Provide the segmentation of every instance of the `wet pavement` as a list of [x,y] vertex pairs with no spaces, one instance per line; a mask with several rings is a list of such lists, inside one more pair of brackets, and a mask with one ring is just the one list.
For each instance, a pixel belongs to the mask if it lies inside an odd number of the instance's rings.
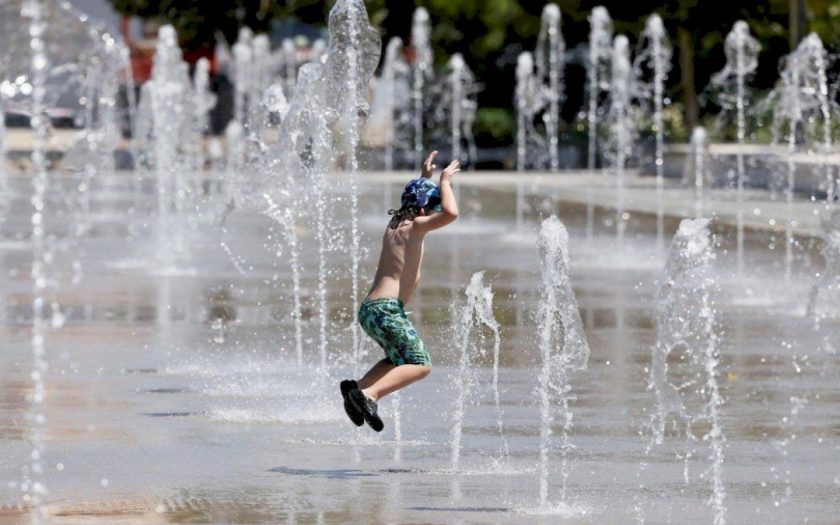
[[[150,234],[155,194],[131,195],[132,182],[122,174],[100,183],[93,192],[90,236],[78,242],[58,242],[52,271],[61,281],[50,295],[64,314],[47,338],[50,369],[47,375],[45,480],[53,523],[705,523],[711,522],[708,450],[701,438],[693,442],[671,427],[662,445],[650,447],[650,417],[655,395],[647,388],[651,348],[655,340],[655,292],[664,275],[665,254],[657,250],[655,216],[631,214],[625,247],[616,248],[609,211],[599,210],[595,238],[584,238],[585,208],[561,185],[529,181],[525,227],[516,232],[514,184],[471,184],[463,174],[460,221],[428,239],[421,286],[408,309],[436,364],[430,378],[404,391],[399,404],[400,438],[395,435],[396,405],[387,399],[380,405],[387,425],[382,435],[353,427],[343,413],[336,382],[380,358],[381,351],[368,341],[362,363],[353,363],[350,330],[359,298],[351,296],[347,195],[331,194],[328,258],[328,370],[319,369],[316,227],[310,218],[300,222],[304,342],[302,363],[296,360],[291,315],[291,272],[278,225],[256,213],[236,209],[221,228],[222,202],[203,207],[206,217],[182,225],[184,252],[173,267],[161,267],[159,255],[177,240],[159,245]],[[840,505],[840,304],[826,300],[830,316],[818,325],[804,316],[808,293],[821,264],[815,239],[802,237],[791,281],[783,280],[783,250],[772,232],[750,231],[746,275],[735,276],[734,231],[721,222],[713,225],[718,242],[716,302],[722,351],[723,430],[726,440],[723,478],[729,523],[836,523]],[[542,288],[535,232],[540,218],[556,212],[570,230],[573,281],[591,350],[589,369],[574,379],[574,425],[566,501],[560,501],[560,450],[552,449],[548,507],[538,506],[539,409],[534,394],[538,356],[534,317]],[[4,295],[0,381],[0,523],[27,523],[18,486],[30,454],[28,411],[31,301],[25,180],[14,180],[18,193],[2,226],[0,293]],[[489,355],[477,356],[472,368],[459,472],[449,470],[457,350],[453,345],[451,306],[476,270],[495,291],[494,312],[502,327],[500,384],[504,431],[511,453],[505,458],[496,426]],[[387,222],[383,177],[362,177],[361,222],[365,252],[360,277],[363,291],[373,274],[381,232]],[[50,224],[61,240],[79,219],[57,197]],[[670,234],[678,220],[666,222]]]

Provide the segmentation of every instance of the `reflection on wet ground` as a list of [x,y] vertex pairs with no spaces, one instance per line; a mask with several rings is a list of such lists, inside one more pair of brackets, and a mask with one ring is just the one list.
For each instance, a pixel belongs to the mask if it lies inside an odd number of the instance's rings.
[[[507,188],[480,189],[466,182],[461,186],[462,220],[429,238],[421,287],[408,310],[432,352],[435,370],[429,379],[405,391],[401,400],[401,439],[395,439],[393,402],[382,402],[387,428],[381,436],[352,426],[343,414],[336,381],[355,373],[348,342],[356,305],[349,292],[345,196],[335,194],[330,235],[328,288],[330,364],[328,375],[317,369],[316,253],[313,224],[303,223],[304,363],[295,362],[292,336],[288,256],[270,220],[244,211],[233,212],[223,230],[207,221],[185,229],[187,252],[177,268],[160,268],[156,261],[157,245],[120,210],[119,184],[100,189],[94,201],[97,218],[90,239],[61,253],[54,269],[63,281],[54,298],[65,313],[65,324],[49,336],[46,479],[55,523],[629,523],[705,523],[711,521],[706,449],[669,427],[665,443],[647,452],[653,395],[647,388],[650,348],[655,338],[655,290],[663,276],[664,254],[657,251],[652,218],[634,215],[628,225],[632,240],[621,251],[614,248],[609,213],[599,215],[600,232],[591,242],[583,238],[584,209],[562,201],[562,192],[547,189],[529,197],[528,229],[514,232],[514,196]],[[720,226],[716,274],[721,289],[717,301],[723,349],[720,380],[724,396],[723,427],[726,437],[724,477],[730,523],[836,523],[840,485],[840,323],[835,315],[817,326],[803,317],[809,288],[820,263],[812,241],[802,238],[797,260],[801,270],[787,283],[782,277],[782,252],[768,249],[766,234],[753,233],[747,255],[749,274],[735,277],[732,231]],[[538,510],[539,413],[534,398],[537,352],[533,316],[540,294],[536,223],[553,211],[570,227],[574,284],[592,352],[588,371],[575,380],[574,429],[567,502]],[[29,454],[27,410],[30,306],[26,239],[13,239],[27,209],[18,201],[2,231],[3,350],[0,363],[0,522],[25,523],[16,483]],[[502,325],[501,400],[510,458],[502,459],[490,386],[489,356],[477,359],[478,386],[466,410],[460,473],[450,473],[449,446],[456,357],[449,328],[452,304],[473,273],[482,269],[494,291],[495,315]],[[362,201],[364,277],[372,275],[381,230],[387,221],[381,186],[368,183]],[[550,477],[551,501],[558,500],[559,472]],[[381,351],[368,343],[364,365],[378,359]],[[84,271],[77,285],[72,282],[75,258]]]

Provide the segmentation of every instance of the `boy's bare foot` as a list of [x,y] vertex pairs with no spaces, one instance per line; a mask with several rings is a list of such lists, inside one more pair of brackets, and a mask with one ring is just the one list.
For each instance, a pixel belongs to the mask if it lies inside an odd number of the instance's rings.
[[349,419],[357,426],[362,426],[364,423],[364,416],[362,412],[356,409],[354,405],[349,401],[348,394],[353,390],[358,388],[357,382],[354,380],[343,380],[340,384],[340,388],[344,403],[344,409]]
[[377,413],[378,408],[377,403],[363,394],[357,387],[349,393],[348,397],[352,405],[363,414],[365,420],[371,428],[377,432],[381,432],[385,425]]

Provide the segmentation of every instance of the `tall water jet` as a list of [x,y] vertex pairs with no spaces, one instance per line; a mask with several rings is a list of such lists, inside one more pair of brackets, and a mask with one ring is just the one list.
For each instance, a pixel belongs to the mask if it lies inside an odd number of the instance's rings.
[[7,130],[5,122],[5,111],[3,105],[5,96],[0,92],[0,211],[5,212],[10,200],[9,190],[10,191],[7,169],[5,165],[6,161],[7,146],[6,139]]
[[547,83],[546,90],[549,108],[544,116],[548,146],[549,162],[550,171],[555,172],[559,169],[559,138],[560,106],[565,99],[564,74],[564,67],[565,43],[560,29],[561,21],[561,12],[557,4],[547,4],[542,11],[541,27],[537,42],[536,56],[537,74],[541,82]]
[[429,13],[424,7],[419,7],[414,11],[411,32],[411,44],[414,51],[413,72],[413,92],[412,96],[414,104],[414,146],[416,167],[420,168],[424,157],[424,129],[425,93],[427,84],[433,80],[434,59],[431,46],[431,25]]
[[735,110],[738,148],[736,152],[737,244],[737,267],[739,275],[743,273],[744,265],[744,224],[743,193],[746,175],[745,171],[744,146],[746,138],[746,111],[749,92],[745,81],[757,68],[760,45],[757,39],[750,35],[749,27],[745,21],[737,21],[725,40],[726,66],[711,78],[711,83],[721,91],[720,101],[723,108],[728,114]]
[[183,173],[180,156],[184,131],[188,129],[187,117],[187,99],[190,89],[187,66],[182,57],[175,30],[171,25],[160,27],[151,80],[147,83],[151,107],[155,171],[157,175],[158,209],[158,238],[159,258],[166,268],[174,264],[173,256],[183,251],[182,228],[175,228],[172,222],[173,206],[176,213],[182,212],[185,193],[182,182]]
[[267,34],[261,34],[254,37],[252,41],[251,52],[252,63],[250,67],[252,71],[250,80],[249,91],[248,120],[253,144],[257,144],[255,133],[259,129],[265,109],[262,104],[265,92],[271,83],[274,75],[274,69],[272,65],[271,46]]
[[249,115],[249,111],[251,86],[253,79],[253,70],[252,66],[253,60],[252,50],[251,46],[253,35],[249,28],[243,27],[240,31],[237,41],[233,44],[232,51],[233,56],[234,82],[234,114],[233,119],[243,126],[247,128],[247,119]]
[[460,53],[455,53],[451,58],[448,65],[449,73],[447,78],[450,89],[450,131],[452,159],[462,159],[462,154],[461,147],[464,103],[465,101],[465,82],[466,66],[463,57]]
[[196,64],[193,80],[193,95],[191,99],[193,103],[192,115],[193,119],[194,149],[195,159],[193,168],[197,171],[203,170],[207,162],[207,154],[204,144],[205,137],[210,130],[210,111],[215,105],[215,97],[210,90],[210,62],[203,56]]
[[656,183],[657,213],[657,246],[661,251],[664,247],[664,212],[663,208],[664,174],[664,122],[663,113],[665,102],[664,88],[671,66],[672,48],[661,18],[656,14],[652,14],[648,18],[641,36],[640,50],[634,63],[637,78],[649,77],[649,81],[644,94],[651,104],[652,110],[651,120],[655,136],[655,150],[654,159]]
[[[369,82],[379,61],[380,51],[380,41],[377,31],[370,26],[366,9],[363,0],[340,0],[331,11],[330,18],[331,35],[346,45],[336,48],[336,54],[327,58],[343,76],[335,87],[337,91],[342,91],[338,104],[341,132],[349,175],[351,219],[350,246],[352,292],[351,301],[351,311],[355,311],[359,300],[359,267],[361,258],[358,201],[358,172],[359,168],[357,154],[361,123],[360,114],[367,114],[369,108],[366,101]],[[352,344],[354,355],[354,363],[357,368],[361,358],[361,343],[358,323],[351,321]],[[376,45],[376,51],[371,54],[369,48]]]
[[518,231],[522,228],[524,219],[524,188],[522,177],[528,164],[528,150],[529,138],[534,135],[533,124],[534,117],[542,103],[542,98],[537,80],[534,74],[534,58],[530,52],[523,52],[518,57],[516,73],[517,80],[515,94],[515,103],[517,123],[516,148],[517,158],[517,190],[516,213],[516,227]]
[[[394,167],[394,143],[396,139],[396,125],[394,117],[396,109],[396,80],[397,70],[401,64],[399,54],[402,49],[402,40],[398,38],[392,38],[386,49],[385,61],[383,67],[383,75],[384,89],[388,90],[388,98],[387,109],[391,122],[390,130],[391,135],[386,141],[385,164],[385,170],[389,172],[393,171]],[[386,206],[391,206],[390,198],[386,198]],[[389,189],[391,185],[387,185]]]
[[123,75],[119,44],[108,34],[97,30],[94,26],[90,26],[87,31],[90,40],[94,46],[101,46],[102,55],[94,54],[86,64],[82,89],[84,90],[83,105],[85,110],[84,143],[86,148],[82,178],[77,187],[80,199],[79,208],[79,215],[74,236],[77,244],[76,261],[74,261],[74,283],[81,282],[81,239],[88,235],[91,227],[90,190],[94,180],[100,173],[114,171],[114,154],[118,132],[117,102],[119,90],[119,81]]
[[559,405],[558,415],[562,420],[559,451],[561,456],[560,471],[562,482],[560,493],[560,501],[565,503],[568,474],[568,453],[573,447],[570,434],[573,422],[573,414],[569,405],[575,398],[572,392],[571,381],[575,373],[585,370],[588,364],[589,350],[570,276],[569,237],[565,227],[556,216],[552,216],[542,222],[539,238],[539,248],[542,265],[543,291],[536,317],[536,322],[539,329],[539,345],[541,361],[538,379],[538,391],[541,421],[540,428],[540,507],[546,507],[548,499],[549,450],[551,446],[552,427],[555,403]]
[[706,181],[709,180],[709,144],[707,132],[703,127],[698,126],[694,128],[690,139],[691,151],[688,164],[688,169],[686,173],[686,181],[693,187],[694,201],[694,216],[698,219],[704,216],[705,212],[705,198],[704,193]]
[[630,58],[629,43],[627,38],[623,35],[617,35],[614,40],[612,58],[609,117],[610,121],[611,152],[616,180],[616,237],[618,247],[623,246],[627,218],[625,210],[625,176],[627,157],[631,152],[635,130],[634,123],[631,117],[631,100],[634,87],[634,79]]
[[[300,254],[300,247],[293,209],[289,206],[282,208],[268,193],[264,195],[268,207],[265,212],[267,216],[275,220],[282,227],[282,233],[289,248],[289,264],[292,275],[292,304],[291,313],[296,361],[299,366],[303,366],[303,332]],[[278,259],[280,254],[278,251]]]
[[[598,144],[598,121],[600,109],[600,100],[602,92],[610,87],[608,78],[610,56],[612,48],[613,32],[612,21],[606,8],[597,5],[592,11],[590,18],[590,24],[587,79],[588,101],[587,121],[588,125],[588,143],[587,168],[590,174],[594,174]],[[594,231],[594,211],[592,182],[587,185],[587,215],[586,230],[588,239],[592,238]]]
[[782,132],[786,133],[787,143],[787,176],[785,194],[787,209],[787,218],[785,238],[785,255],[784,268],[786,280],[790,278],[793,262],[793,250],[795,242],[793,231],[795,219],[793,215],[793,204],[796,182],[796,166],[795,157],[800,138],[807,142],[809,138],[805,125],[821,118],[824,131],[822,147],[827,150],[831,150],[831,109],[828,96],[825,70],[827,59],[824,47],[816,35],[812,34],[801,42],[795,51],[785,57],[780,82],[771,94],[770,100],[775,102],[773,125],[773,133],[774,141],[778,141]]
[[48,369],[45,340],[48,330],[46,303],[46,292],[50,278],[47,271],[51,257],[46,235],[45,206],[49,183],[46,149],[50,131],[50,125],[46,104],[46,86],[50,64],[44,39],[46,30],[44,6],[40,0],[27,0],[21,4],[21,17],[29,21],[28,33],[30,37],[31,58],[29,75],[32,88],[31,97],[31,125],[34,132],[32,146],[31,160],[35,172],[32,181],[33,193],[31,199],[33,210],[30,221],[32,258],[31,276],[32,282],[32,327],[30,341],[32,353],[33,367],[30,376],[33,382],[29,417],[33,425],[31,437],[32,451],[22,487],[25,502],[34,509],[34,523],[41,523],[47,520],[46,493],[43,477],[44,471],[43,462],[45,431],[44,399],[45,395],[45,375]]
[[456,379],[457,394],[452,417],[452,427],[450,435],[451,461],[451,471],[458,472],[460,462],[462,433],[466,399],[473,389],[476,379],[470,372],[472,361],[475,357],[486,354],[487,350],[485,346],[486,336],[483,332],[489,330],[492,334],[493,346],[493,373],[492,386],[496,411],[497,427],[502,443],[502,461],[508,461],[508,446],[504,433],[498,383],[498,370],[501,338],[499,330],[500,326],[493,313],[493,296],[492,287],[484,285],[484,272],[476,272],[471,278],[469,284],[464,291],[465,301],[461,304],[453,307],[455,323],[453,327],[453,334],[456,338],[460,352],[458,373]]
[[[816,137],[820,144],[820,152],[824,155],[829,155],[833,152],[832,129],[832,114],[836,109],[836,104],[830,94],[827,76],[827,69],[829,65],[829,56],[819,36],[815,33],[810,33],[800,44],[796,52],[801,55],[801,70],[802,80],[806,93],[810,95],[805,102],[809,125],[813,125],[815,120],[819,120],[821,135]],[[824,160],[822,163],[824,180],[823,184],[826,194],[826,209],[830,212],[835,200],[837,191],[837,182],[834,163]]]
[[[270,185],[258,194],[264,198],[257,203],[260,210],[265,212],[265,201],[269,204],[269,214],[282,225],[292,255],[296,262],[293,266],[294,294],[293,318],[297,327],[301,316],[299,240],[297,236],[297,224],[308,213],[317,213],[324,206],[312,206],[324,196],[321,181],[340,154],[347,168],[350,208],[349,247],[353,310],[357,307],[359,288],[360,237],[358,213],[358,163],[356,151],[359,139],[360,116],[368,112],[366,100],[368,85],[379,60],[380,44],[377,32],[370,26],[363,0],[339,0],[331,10],[329,19],[330,45],[325,60],[306,64],[300,70],[296,89],[289,106],[276,147],[272,148],[270,160],[262,167],[265,171],[259,180]],[[350,325],[353,337],[352,361],[358,365],[360,348],[358,326],[355,322]],[[322,362],[326,363],[325,348],[321,353]],[[323,308],[319,315],[327,316],[327,310]],[[297,353],[301,350],[296,334]],[[283,174],[278,181],[276,174]]]
[[[372,138],[371,142],[384,145],[384,168],[388,173],[394,170],[397,151],[413,152],[413,145],[404,144],[411,132],[407,127],[410,123],[411,113],[409,106],[411,96],[410,80],[411,72],[403,57],[403,41],[398,37],[394,37],[387,44],[380,78],[377,81],[369,120],[366,132]],[[385,207],[392,207],[390,184],[385,184]]]
[[[713,295],[717,287],[712,268],[715,257],[708,219],[685,219],[681,223],[672,243],[666,265],[666,276],[657,293],[656,342],[652,349],[650,373],[650,388],[655,392],[656,408],[651,420],[654,445],[664,443],[666,425],[672,420],[676,426],[682,425],[687,442],[692,443],[698,439],[692,432],[692,427],[699,423],[708,425],[709,429],[701,440],[709,446],[712,497],[709,502],[713,509],[715,525],[725,524],[726,512],[723,479],[724,445],[725,439],[720,422],[723,400],[718,383],[718,367],[720,358],[717,315]],[[692,445],[686,454],[687,458],[693,455],[696,446]]]

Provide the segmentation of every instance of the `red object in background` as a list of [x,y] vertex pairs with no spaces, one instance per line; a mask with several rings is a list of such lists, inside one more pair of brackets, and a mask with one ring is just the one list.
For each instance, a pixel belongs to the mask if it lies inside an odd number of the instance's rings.
[[215,49],[211,47],[205,47],[201,48],[183,50],[183,56],[186,62],[193,65],[201,58],[207,58],[210,63],[210,74],[215,76],[217,69],[217,62],[215,54]]
[[[156,39],[142,39],[136,40],[131,34],[130,26],[132,19],[128,17],[122,17],[120,27],[124,41],[129,48],[132,71],[135,81],[138,85],[147,82],[151,77],[154,59]],[[188,49],[183,51],[183,57],[186,62],[193,65],[201,58],[207,58],[210,62],[210,74],[215,75],[217,68],[217,62],[214,47],[204,47],[195,49]]]

